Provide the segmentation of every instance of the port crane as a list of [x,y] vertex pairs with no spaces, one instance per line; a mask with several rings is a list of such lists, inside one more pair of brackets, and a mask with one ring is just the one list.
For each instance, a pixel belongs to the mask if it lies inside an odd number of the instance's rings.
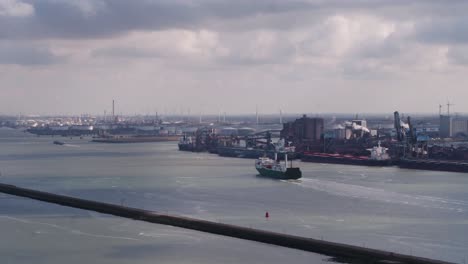
[[427,157],[428,153],[428,137],[423,135],[417,135],[416,131],[412,124],[410,115],[407,118],[407,123],[406,125],[401,121],[400,116],[398,111],[394,111],[394,127],[396,131],[396,137],[399,144],[397,146],[397,153],[396,153],[398,157],[420,158]]

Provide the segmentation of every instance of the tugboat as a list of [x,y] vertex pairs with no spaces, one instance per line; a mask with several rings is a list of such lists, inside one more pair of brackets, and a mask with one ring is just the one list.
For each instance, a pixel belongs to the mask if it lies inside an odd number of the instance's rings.
[[191,136],[187,136],[185,133],[179,140],[178,147],[180,151],[195,151],[195,143]]
[[288,179],[298,179],[302,177],[302,173],[298,167],[292,167],[292,161],[289,161],[289,168],[288,165],[288,153],[289,148],[284,148],[284,164],[281,164],[278,160],[278,151],[275,151],[274,158],[275,159],[271,159],[265,156],[257,159],[255,163],[255,167],[261,176],[270,177],[270,178],[287,180]]

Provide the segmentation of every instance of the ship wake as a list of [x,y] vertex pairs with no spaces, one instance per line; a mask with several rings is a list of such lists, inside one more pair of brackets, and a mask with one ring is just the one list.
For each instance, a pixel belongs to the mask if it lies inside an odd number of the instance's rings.
[[468,201],[449,199],[431,196],[408,194],[385,190],[386,189],[368,187],[325,180],[303,178],[300,182],[293,182],[306,188],[311,188],[318,191],[323,191],[333,195],[360,199],[364,199],[382,202],[422,207],[427,208],[448,210],[458,212],[468,212]]

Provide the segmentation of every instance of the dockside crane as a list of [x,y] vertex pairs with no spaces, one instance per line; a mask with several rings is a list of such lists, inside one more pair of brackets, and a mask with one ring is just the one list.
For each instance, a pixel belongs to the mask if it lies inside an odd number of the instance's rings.
[[421,135],[417,135],[416,131],[412,123],[410,115],[407,118],[407,129],[403,126],[398,111],[394,111],[394,127],[395,127],[398,144],[397,145],[397,156],[401,158],[417,158],[426,157],[428,153],[428,141],[427,136]]
[[394,114],[394,127],[396,131],[397,139],[400,142],[404,141],[403,140],[403,136],[401,122],[400,116],[398,111],[395,111]]

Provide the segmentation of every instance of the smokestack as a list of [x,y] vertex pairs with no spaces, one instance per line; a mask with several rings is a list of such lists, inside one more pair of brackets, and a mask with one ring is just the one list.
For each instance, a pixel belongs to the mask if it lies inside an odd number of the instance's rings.
[[113,99],[112,101],[112,115],[114,121],[115,119],[115,103]]
[[394,127],[396,131],[397,135],[397,137],[398,141],[402,141],[402,136],[401,121],[400,116],[398,111],[395,111],[394,114]]

